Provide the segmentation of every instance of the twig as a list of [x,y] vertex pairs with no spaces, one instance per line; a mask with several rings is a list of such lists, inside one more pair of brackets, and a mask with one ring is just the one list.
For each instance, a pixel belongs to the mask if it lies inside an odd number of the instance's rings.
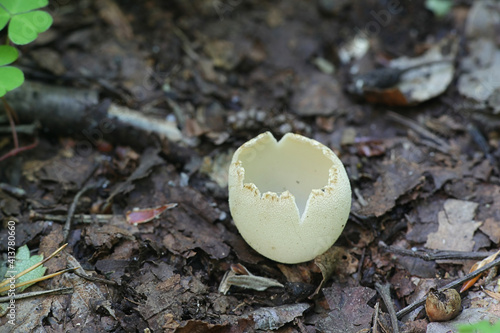
[[[500,257],[498,259],[486,265],[479,269],[453,281],[443,287],[438,289],[438,291],[442,291],[446,289],[453,288],[471,279],[496,266],[500,265]],[[397,313],[397,318],[399,319],[425,303],[427,295],[417,301],[409,305],[401,310]]]
[[[93,223],[108,223],[112,218],[117,216],[112,214],[75,214],[73,217],[73,223],[79,224],[80,223],[88,224]],[[64,222],[68,219],[66,215],[47,214],[39,213],[34,211],[30,211],[30,215],[29,216],[31,221],[47,220],[57,222]]]
[[415,251],[397,247],[387,245],[381,241],[377,244],[385,251],[397,254],[419,258],[428,261],[442,260],[459,259],[467,260],[468,259],[483,259],[495,253],[494,252],[490,253],[486,252],[474,252],[452,251],[443,251],[431,252],[420,250]]
[[495,157],[491,154],[490,153],[490,147],[487,141],[483,135],[477,127],[471,123],[468,123],[466,128],[474,141],[480,149],[485,155],[488,160],[497,173],[498,173],[497,163]]
[[391,111],[387,111],[387,116],[393,120],[410,128],[421,135],[432,140],[438,144],[435,148],[445,153],[449,152],[451,148],[447,142],[421,126],[412,120],[408,118],[402,116],[396,113]]
[[6,183],[0,183],[0,189],[9,194],[19,199],[22,199],[26,197],[26,192],[24,189],[17,187],[11,185]]
[[378,325],[379,307],[379,302],[377,301],[374,308],[374,315],[372,328],[372,332],[374,333],[378,333]]
[[398,321],[390,293],[390,284],[387,283],[383,285],[381,283],[377,282],[375,284],[375,288],[377,291],[381,296],[387,308],[390,318],[392,326],[393,332],[394,333],[399,333]]
[[18,139],[14,120],[15,115],[16,115],[14,111],[7,102],[5,98],[1,97],[8,118],[11,130],[14,143],[14,149],[18,149],[19,147]]
[[[22,125],[17,125],[15,128],[17,133],[21,133],[30,135],[34,135],[35,132],[38,126],[34,123],[30,124]],[[10,133],[12,130],[10,126],[0,126],[0,134],[3,134]]]
[[361,256],[360,261],[358,267],[356,278],[357,281],[359,282],[361,279],[361,273],[365,257],[366,253],[366,249],[364,246]]
[[16,155],[21,152],[35,148],[38,144],[38,138],[35,138],[35,140],[33,144],[26,146],[15,148],[10,151],[4,155],[0,157],[0,161],[4,160],[8,158]]
[[199,56],[194,50],[188,38],[181,29],[174,25],[172,31],[173,29],[174,34],[180,39],[182,43],[182,47],[184,51],[192,60],[197,61],[198,61],[200,57]]
[[82,274],[77,271],[74,271],[73,273],[81,278],[94,282],[103,283],[115,286],[119,286],[120,285],[116,282],[112,280],[105,279],[91,276]]
[[62,294],[67,294],[72,292],[74,288],[70,287],[63,287],[65,288],[61,288],[50,290],[48,290],[29,292],[18,294],[13,295],[15,296],[8,296],[0,297],[0,303],[9,302],[13,299],[16,300],[34,297],[43,296],[41,295]]
[[[84,193],[91,189],[97,188],[101,186],[104,180],[100,180],[100,181],[88,183],[76,194],[70,207],[68,211],[68,215],[66,221],[66,222],[63,228],[63,242],[66,242],[68,237],[71,226],[72,219],[77,205],[80,198]],[[98,164],[96,164],[91,172],[89,178],[94,173],[98,166]]]

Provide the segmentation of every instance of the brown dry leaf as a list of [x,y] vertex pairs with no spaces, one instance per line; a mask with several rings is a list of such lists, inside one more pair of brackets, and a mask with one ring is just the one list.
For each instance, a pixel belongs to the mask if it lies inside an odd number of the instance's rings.
[[179,176],[174,168],[166,166],[156,168],[150,179],[133,193],[139,201],[129,202],[135,206],[145,205],[145,202],[152,200],[148,198],[152,196],[159,202],[175,202],[180,205],[166,216],[159,217],[167,220],[161,223],[165,233],[160,233],[157,227],[155,231],[155,237],[161,234],[161,242],[171,252],[185,256],[191,256],[198,249],[205,251],[211,258],[220,259],[227,257],[230,251],[230,247],[225,242],[228,232],[222,224],[218,222],[221,217],[221,211],[211,203],[210,199],[191,186],[170,186],[168,182],[178,184]]
[[165,332],[184,333],[242,333],[249,332],[253,325],[252,321],[249,319],[238,319],[236,323],[232,324],[227,322],[223,324],[212,324],[199,320],[190,320],[185,323],[183,327],[178,327],[175,331],[167,329]]
[[43,162],[43,167],[34,175],[39,179],[45,181],[53,182],[57,184],[61,184],[64,190],[77,190],[81,189],[84,183],[89,177],[91,172],[93,172],[95,163],[93,154],[85,156],[75,155],[71,157],[67,158],[58,155],[51,159],[50,162]]
[[325,298],[331,311],[328,313],[327,317],[319,320],[316,324],[316,329],[326,333],[336,333],[340,332],[351,333],[355,333],[362,329],[371,327],[371,323],[374,310],[366,303],[377,293],[373,290],[365,287],[350,287],[346,288],[335,283],[331,288],[326,288],[322,289]]
[[116,184],[113,189],[107,200],[110,203],[114,197],[119,194],[125,194],[129,192],[134,189],[135,185],[132,183],[135,181],[147,177],[151,172],[153,167],[166,162],[158,156],[159,150],[157,149],[151,148],[146,150],[143,154],[141,158],[140,163],[136,170],[130,175],[126,181]]
[[281,327],[287,323],[293,321],[296,317],[302,316],[303,312],[309,309],[312,305],[305,303],[298,303],[300,304],[295,304],[279,306],[275,307],[261,308],[252,312],[249,316],[254,319],[255,324],[254,328],[258,330],[275,330]]
[[316,290],[311,296],[312,297],[318,294],[325,282],[334,274],[342,276],[346,276],[355,272],[356,272],[358,265],[358,260],[348,252],[346,248],[336,246],[332,246],[328,251],[319,256],[314,259],[314,264],[321,270],[322,276],[322,280],[320,284]]
[[500,240],[500,221],[498,221],[493,218],[487,218],[479,229],[489,237],[495,244],[499,244]]
[[101,226],[97,226],[87,227],[84,234],[85,243],[95,248],[99,248],[103,247],[107,249],[111,249],[117,243],[124,239],[134,240],[135,239],[132,233],[121,227],[107,224]]
[[[109,296],[110,290],[104,285],[97,285],[94,283],[83,279],[74,274],[65,274],[64,276],[52,279],[49,283],[52,287],[73,287],[73,294],[62,296],[51,296],[43,299],[40,305],[40,299],[33,299],[33,302],[38,304],[36,308],[32,309],[33,315],[42,316],[38,319],[33,319],[30,325],[43,324],[43,329],[53,332],[58,332],[62,324],[66,330],[77,331],[84,327],[96,332],[101,330],[103,321],[107,321],[116,323],[114,310],[111,307]],[[79,262],[72,256],[65,251],[61,257],[56,260],[67,262],[69,267],[79,267]],[[49,307],[50,313],[44,314],[39,312],[38,308],[42,309],[45,304]],[[18,319],[20,323],[29,324],[30,319],[24,320]],[[77,271],[81,274],[87,274],[80,267]],[[19,330],[19,332],[31,332],[37,330]]]
[[302,263],[304,264],[289,265],[281,264],[277,264],[277,266],[281,272],[286,278],[288,282],[295,283],[311,283],[315,272],[313,272],[308,264]]
[[391,277],[390,282],[397,294],[399,298],[402,298],[412,294],[415,290],[416,286],[411,280],[411,277],[408,271],[403,270],[399,270],[395,275]]
[[99,16],[108,24],[112,27],[112,30],[116,37],[121,40],[129,40],[133,38],[133,31],[131,26],[126,16],[116,2],[112,0],[103,0],[96,3],[99,11]]
[[374,184],[373,193],[370,197],[363,195],[368,204],[360,209],[357,213],[361,215],[370,215],[381,216],[393,208],[396,204],[396,200],[403,195],[409,192],[425,179],[421,174],[421,170],[417,164],[401,158],[396,159],[384,161],[380,167],[381,175]]
[[[49,296],[45,297],[39,297],[17,300],[16,303],[16,311],[15,326],[5,323],[1,326],[0,331],[5,332],[33,332],[47,330],[47,326],[42,325],[46,318],[51,316],[52,308],[57,301],[57,298],[62,296]],[[38,287],[34,287],[31,291],[37,291]]]
[[475,231],[482,223],[473,221],[478,204],[473,202],[453,199],[448,199],[443,206],[443,210],[438,213],[438,220],[439,224],[438,231],[429,235],[425,246],[430,249],[462,251],[472,251],[474,246],[473,236]]
[[300,85],[297,90],[292,101],[292,107],[299,115],[304,116],[320,115],[325,116],[342,114],[348,106],[348,101],[343,93],[341,84],[333,77],[330,75],[316,72],[300,81]]

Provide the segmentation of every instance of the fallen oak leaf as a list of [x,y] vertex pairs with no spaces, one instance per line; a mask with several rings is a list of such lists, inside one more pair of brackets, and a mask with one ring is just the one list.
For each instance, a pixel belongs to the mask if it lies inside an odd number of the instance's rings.
[[156,218],[162,213],[166,210],[171,209],[177,207],[178,203],[170,203],[164,205],[152,208],[139,209],[135,209],[126,213],[126,219],[128,223],[136,225],[148,222]]
[[[499,253],[500,255],[500,250],[495,253],[489,256],[481,261],[474,264],[471,268],[469,272],[470,273],[471,273],[479,269],[495,260],[498,255]],[[460,294],[461,293],[472,287],[483,274],[481,274],[464,283],[460,290]]]

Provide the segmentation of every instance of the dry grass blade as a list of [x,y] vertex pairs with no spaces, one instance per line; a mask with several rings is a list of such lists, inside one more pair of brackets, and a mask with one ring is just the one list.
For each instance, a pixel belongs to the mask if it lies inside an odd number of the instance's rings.
[[[41,281],[46,280],[64,273],[69,272],[75,269],[76,268],[71,268],[63,270],[51,274],[40,277],[41,278],[34,279],[20,283],[15,285],[15,288],[18,288],[27,285],[33,284]],[[10,289],[10,286],[5,286],[1,288],[0,289],[0,293],[4,292]]]

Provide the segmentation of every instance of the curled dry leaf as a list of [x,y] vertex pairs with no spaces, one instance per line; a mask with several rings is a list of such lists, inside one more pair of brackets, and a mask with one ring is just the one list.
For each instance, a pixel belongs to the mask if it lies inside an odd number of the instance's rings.
[[231,269],[225,274],[222,280],[218,289],[220,293],[226,294],[231,286],[237,286],[242,288],[251,289],[259,291],[263,291],[270,287],[279,287],[283,288],[284,286],[276,280],[270,278],[262,277],[254,275],[247,270],[244,266],[240,264],[231,265]]
[[135,209],[126,213],[126,219],[128,223],[135,225],[148,222],[157,217],[166,210],[171,209],[177,207],[177,203],[171,203],[152,208],[140,209]]
[[[481,268],[487,264],[491,263],[492,261],[496,259],[496,258],[500,252],[500,250],[495,253],[494,254],[489,256],[481,261],[474,264],[471,268],[469,272],[470,273],[471,273]],[[465,291],[474,285],[478,279],[483,275],[481,274],[464,283],[464,284],[460,290],[460,294],[461,293]]]

